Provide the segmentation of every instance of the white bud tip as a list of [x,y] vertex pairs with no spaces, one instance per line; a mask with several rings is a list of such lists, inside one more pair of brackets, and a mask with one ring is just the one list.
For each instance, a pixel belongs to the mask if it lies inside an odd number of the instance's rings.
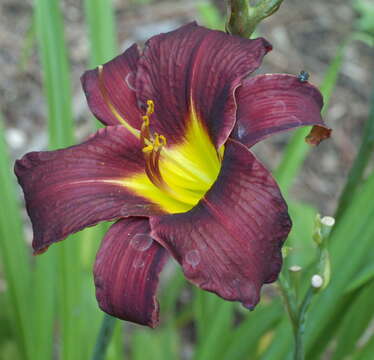
[[301,266],[297,265],[294,265],[290,267],[289,270],[293,272],[298,272],[302,270]]
[[333,217],[329,216],[325,216],[321,219],[321,223],[326,226],[330,227],[334,226],[335,222],[335,219]]
[[316,274],[312,276],[311,281],[311,285],[315,288],[320,288],[323,284],[323,278],[319,275]]

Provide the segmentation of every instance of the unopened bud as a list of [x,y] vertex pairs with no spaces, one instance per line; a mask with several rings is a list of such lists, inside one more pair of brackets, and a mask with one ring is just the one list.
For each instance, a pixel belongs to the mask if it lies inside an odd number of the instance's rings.
[[329,216],[326,216],[321,219],[321,234],[323,238],[327,238],[329,235],[335,223],[335,219],[334,218]]
[[315,225],[314,230],[313,239],[318,246],[321,246],[323,242],[327,239],[331,231],[331,230],[335,223],[335,219],[333,217],[329,216],[325,216],[321,218],[319,214],[317,214],[315,221]]
[[227,32],[231,34],[240,36],[248,39],[254,31],[256,27],[262,20],[271,15],[278,10],[283,0],[259,0],[252,6],[248,0],[228,0],[229,10],[229,15],[226,27]]
[[311,280],[311,284],[313,288],[317,289],[321,288],[323,284],[323,280],[322,276],[321,276],[317,274],[316,274],[312,276]]
[[333,227],[335,223],[335,219],[333,217],[329,216],[324,216],[321,220],[322,225],[330,227]]
[[302,267],[298,265],[294,265],[290,267],[289,270],[289,271],[294,272],[298,272],[302,270]]

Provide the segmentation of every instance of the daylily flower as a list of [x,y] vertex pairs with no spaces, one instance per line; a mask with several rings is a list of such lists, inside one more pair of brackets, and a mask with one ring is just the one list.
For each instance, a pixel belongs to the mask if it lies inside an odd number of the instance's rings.
[[192,23],[171,32],[152,37],[141,52],[135,44],[110,62],[84,74],[82,80],[89,106],[94,115],[107,126],[83,143],[63,150],[29,153],[16,163],[15,170],[25,195],[27,210],[32,222],[34,234],[33,245],[36,254],[42,253],[52,244],[86,227],[105,221],[117,220],[105,236],[97,256],[94,271],[97,299],[103,311],[119,318],[154,327],[158,321],[158,305],[155,295],[159,274],[170,254],[180,263],[187,279],[204,290],[213,292],[225,299],[240,302],[251,310],[258,302],[262,285],[276,280],[281,267],[281,247],[291,228],[287,206],[273,177],[248,149],[269,135],[303,125],[317,125],[309,141],[316,143],[330,134],[320,118],[322,98],[318,90],[308,82],[301,82],[293,75],[262,75],[246,78],[259,66],[264,55],[271,50],[271,45],[262,38],[250,40],[207,29]]

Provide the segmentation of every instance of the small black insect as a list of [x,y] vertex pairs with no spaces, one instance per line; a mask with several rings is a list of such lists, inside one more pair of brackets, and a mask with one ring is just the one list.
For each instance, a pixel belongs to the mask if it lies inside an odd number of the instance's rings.
[[297,76],[298,80],[301,82],[307,82],[310,76],[310,74],[309,73],[305,71],[301,71]]

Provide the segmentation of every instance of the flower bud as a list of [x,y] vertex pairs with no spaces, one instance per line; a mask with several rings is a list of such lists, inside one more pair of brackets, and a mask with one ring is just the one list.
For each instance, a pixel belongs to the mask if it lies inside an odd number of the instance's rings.
[[316,289],[320,289],[323,285],[324,281],[321,275],[316,274],[314,275],[313,275],[311,279],[311,283],[312,287]]
[[294,273],[296,272],[300,272],[302,269],[302,267],[298,265],[294,265],[290,267],[289,270],[290,271]]
[[324,216],[321,220],[321,224],[328,227],[333,227],[335,223],[335,219],[333,217],[329,216]]

